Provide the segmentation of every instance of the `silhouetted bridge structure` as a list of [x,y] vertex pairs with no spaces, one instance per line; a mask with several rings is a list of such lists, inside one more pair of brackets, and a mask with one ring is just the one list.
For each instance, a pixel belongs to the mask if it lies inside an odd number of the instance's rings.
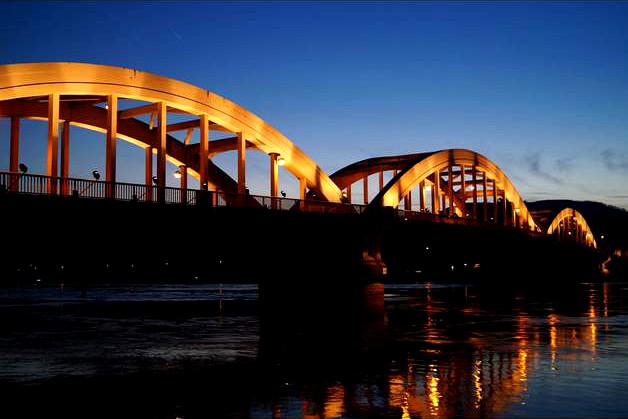
[[[362,231],[363,259],[377,270],[385,269],[381,260],[380,243],[387,226],[378,217],[382,214],[403,220],[456,225],[484,229],[507,229],[532,237],[548,235],[594,248],[597,243],[585,219],[573,209],[565,209],[547,226],[541,227],[506,174],[490,159],[471,150],[452,149],[406,155],[371,158],[348,165],[329,176],[293,142],[251,112],[218,95],[183,82],[126,68],[74,63],[37,63],[0,65],[0,117],[10,118],[9,170],[0,174],[0,187],[6,196],[19,194],[164,204],[204,208],[263,209],[300,213],[355,214],[370,220],[367,231]],[[77,179],[69,177],[71,125],[104,133],[105,168],[103,180]],[[24,119],[45,121],[47,128],[46,170],[44,174],[30,174],[20,160],[20,123]],[[117,143],[121,139],[144,149],[144,184],[121,183],[117,179]],[[269,157],[269,193],[265,196],[248,194],[246,154],[253,150],[264,153]],[[280,197],[278,191],[279,166],[298,179],[298,198]],[[235,180],[213,162],[213,156],[235,150],[237,173]],[[175,188],[166,186],[167,161],[174,165],[180,184]],[[372,175],[379,181],[375,197],[369,199],[369,180]],[[361,187],[362,202],[354,202],[353,190]],[[198,180],[198,188],[188,187],[188,174]],[[222,138],[210,140],[210,135],[219,134]]]

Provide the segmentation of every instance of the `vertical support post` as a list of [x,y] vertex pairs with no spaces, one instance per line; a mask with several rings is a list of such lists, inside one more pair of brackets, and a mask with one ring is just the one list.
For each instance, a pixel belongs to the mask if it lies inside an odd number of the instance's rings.
[[181,203],[183,204],[187,204],[187,199],[188,177],[188,173],[187,166],[185,165],[180,165],[179,170],[181,174],[180,182],[180,186],[181,192],[180,190],[181,197],[180,195]]
[[163,102],[158,102],[158,135],[157,172],[158,200],[161,203],[165,203],[166,169],[167,124],[167,105]]
[[412,203],[412,192],[413,191],[409,190],[405,197],[405,210],[407,211],[411,211]]
[[426,195],[425,186],[425,182],[424,180],[419,183],[419,194],[420,206],[419,208],[420,212],[424,213],[426,209]]
[[145,184],[146,188],[145,199],[148,203],[152,201],[153,191],[152,179],[153,173],[153,147],[149,146],[145,148]]
[[352,184],[350,184],[346,187],[346,191],[347,199],[349,203],[352,203]]
[[307,180],[304,176],[300,176],[302,177],[299,177],[299,198],[300,200],[304,200],[306,199],[307,185]]
[[508,203],[506,197],[505,189],[501,189],[502,196],[502,200],[503,206],[502,204],[503,215],[503,226],[507,226],[508,222],[507,217],[508,219],[507,209]]
[[477,214],[478,193],[477,192],[478,187],[477,182],[477,169],[475,163],[472,167],[472,180],[473,188],[472,192],[473,198],[473,204],[472,209],[473,213],[473,217],[476,221],[478,219]]
[[434,184],[432,190],[432,201],[433,211],[436,215],[440,213],[440,171],[436,170],[434,173]]
[[483,171],[483,181],[482,179],[483,187],[483,218],[484,222],[488,222],[488,203],[487,182],[487,173]]
[[448,188],[447,192],[448,204],[448,214],[449,216],[453,216],[455,212],[454,213],[453,205],[454,207],[453,198],[453,163],[450,159],[448,167]]
[[48,180],[47,189],[47,193],[52,194],[56,193],[56,178],[58,175],[57,167],[58,161],[58,148],[59,126],[60,95],[56,93],[48,95],[48,136],[47,159],[47,176],[54,178]]
[[382,168],[379,173],[379,191],[381,191],[384,187],[384,172]]
[[[246,138],[244,132],[238,132],[237,135],[237,159],[238,189],[237,187],[238,194],[245,194],[246,188]],[[272,178],[273,168],[272,170],[273,161],[276,165],[276,153],[271,153],[271,196],[273,197],[277,195],[272,195]],[[272,154],[275,154],[275,159],[273,159]]]
[[19,172],[19,145],[20,123],[20,117],[11,117],[10,134],[10,157],[9,172]]
[[107,102],[107,122],[106,145],[106,179],[107,183],[106,188],[106,197],[111,198],[115,198],[116,166],[116,148],[117,126],[117,111],[118,103],[116,95],[108,95]]
[[461,208],[462,214],[462,216],[466,218],[468,214],[467,215],[466,198],[466,188],[465,171],[465,167],[462,163],[460,166],[461,186],[460,193],[461,191],[461,199],[463,206],[463,208]]
[[208,118],[206,114],[202,114],[200,117],[200,132],[199,155],[199,173],[200,189],[203,191],[207,191],[208,187],[208,122]]
[[306,177],[302,176],[300,177],[299,178],[299,193],[300,205],[300,209],[303,210],[305,209],[305,203],[307,187],[307,182]]
[[493,210],[494,222],[498,224],[498,191],[496,181],[495,179],[492,180],[492,184],[493,190],[492,188],[493,194]]
[[60,160],[61,172],[60,177],[62,178],[61,183],[61,195],[69,195],[68,187],[68,183],[67,179],[69,175],[69,149],[70,127],[70,122],[66,120],[62,123],[61,146],[61,162]]
[[270,161],[270,193],[271,199],[272,209],[276,209],[277,205],[276,198],[278,194],[278,165],[277,163],[278,153],[269,153]]
[[368,191],[368,174],[367,176],[363,178],[363,201],[364,205],[368,205],[369,200]]
[[[15,173],[19,172],[19,142],[20,122],[20,118],[16,117],[12,117],[11,120],[10,145],[10,156],[9,171]],[[10,183],[9,188],[10,191],[17,191],[19,188],[19,179],[16,175]]]

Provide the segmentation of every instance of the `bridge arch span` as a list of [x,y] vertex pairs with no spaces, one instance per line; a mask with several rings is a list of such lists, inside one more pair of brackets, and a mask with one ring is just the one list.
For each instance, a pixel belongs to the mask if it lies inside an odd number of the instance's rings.
[[547,234],[556,236],[562,240],[567,240],[595,248],[598,248],[593,234],[585,219],[579,212],[572,208],[566,208],[561,210],[552,221],[547,231]]
[[[354,163],[334,173],[331,177],[341,190],[347,188],[355,181],[368,178],[373,173],[380,172],[380,192],[368,203],[369,207],[397,207],[404,198],[406,209],[411,207],[410,199],[411,191],[417,187],[421,211],[426,211],[427,195],[431,195],[431,212],[466,218],[480,219],[497,221],[499,206],[500,216],[505,223],[508,218],[516,226],[536,231],[540,231],[529,212],[524,201],[515,187],[506,175],[496,164],[486,157],[474,151],[465,149],[448,149],[433,152],[374,158]],[[394,176],[387,184],[383,185],[381,172],[393,169]],[[489,217],[489,205],[494,213]]]
[[[59,137],[57,124],[68,120],[72,124],[108,133],[107,152],[115,154],[115,138],[121,139],[145,148],[155,148],[158,155],[157,177],[161,186],[165,184],[165,159],[177,164],[182,164],[191,169],[191,174],[206,184],[209,179],[203,174],[210,163],[203,162],[203,155],[208,158],[222,150],[238,148],[238,192],[243,193],[246,185],[244,171],[246,148],[255,148],[269,155],[276,172],[277,162],[300,180],[302,196],[309,187],[320,199],[336,202],[341,200],[341,191],[320,167],[289,139],[253,113],[223,97],[187,83],[157,75],[126,68],[92,64],[55,62],[0,65],[0,103],[4,112],[0,115],[11,116],[6,110],[19,105],[24,111],[24,116],[49,120],[49,162],[57,156],[54,149]],[[216,144],[212,151],[197,144],[183,143],[167,133],[172,131],[199,129],[204,123],[208,126],[200,130],[202,138],[207,138],[207,129],[234,133],[235,137]],[[159,128],[146,130],[127,121],[143,122],[134,117],[148,114],[157,116]],[[117,110],[118,99],[129,99],[143,101],[149,104],[129,109]],[[167,113],[189,114],[189,121],[167,125]],[[115,160],[108,157],[107,180],[115,181]],[[57,176],[56,162],[48,164],[48,176]],[[91,112],[98,121],[90,120],[90,112],[88,108],[101,108]],[[75,115],[69,114],[64,108],[71,108]],[[95,106],[106,102],[107,108]],[[41,109],[24,109],[32,107],[36,108],[39,103]],[[42,105],[45,112],[42,116]]]

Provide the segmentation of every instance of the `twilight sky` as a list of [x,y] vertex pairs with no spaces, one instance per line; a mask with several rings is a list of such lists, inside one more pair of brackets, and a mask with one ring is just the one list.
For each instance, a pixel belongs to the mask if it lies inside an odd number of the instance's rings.
[[[370,157],[463,147],[485,154],[504,170],[527,201],[561,198],[599,201],[628,209],[628,2],[401,2],[395,3],[361,2],[245,2],[241,3],[197,2],[53,2],[35,3],[0,2],[0,63],[74,61],[129,67],[178,79],[215,92],[252,111],[286,135],[315,160],[329,174],[354,161]],[[104,169],[104,136],[73,128],[72,160],[69,175],[88,178],[93,168]],[[45,124],[34,122],[25,124],[22,157],[34,173],[42,173],[45,156]],[[120,144],[119,181],[143,182],[143,153],[135,147]],[[267,194],[267,159],[263,156],[251,156],[248,179],[253,193]],[[0,170],[8,169],[8,121],[0,120]],[[296,196],[296,180],[282,173],[280,188]],[[227,152],[216,162],[232,174],[235,157]]]

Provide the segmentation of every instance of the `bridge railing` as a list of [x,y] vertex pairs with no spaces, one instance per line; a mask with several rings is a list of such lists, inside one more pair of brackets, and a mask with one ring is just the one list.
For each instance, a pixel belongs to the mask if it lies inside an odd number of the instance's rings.
[[41,175],[10,172],[0,172],[0,191],[4,191],[35,195],[55,195],[97,199],[103,199],[108,198],[123,201],[150,202],[163,202],[169,204],[182,204],[187,205],[204,204],[215,207],[240,207],[263,208],[286,211],[299,211],[333,213],[362,213],[367,207],[363,205],[355,205],[312,200],[302,200],[290,198],[255,195],[244,195],[228,193],[220,191],[204,191],[196,189],[185,189],[169,187],[163,187],[117,182],[110,182],[87,179],[52,177]]
[[292,211],[320,212],[327,213],[361,213],[365,210],[366,206],[355,205],[314,200],[303,200],[291,198],[256,195],[244,194],[246,195],[235,194],[218,191],[219,192],[209,192],[209,199],[212,205],[218,207],[239,207],[264,208],[273,210]]
[[159,202],[162,193],[164,203],[171,203],[195,204],[198,191],[191,189],[184,189],[168,187],[161,188],[157,186],[116,182],[110,182],[85,179],[52,177],[41,175],[16,173],[12,172],[0,172],[0,190],[25,194],[38,195],[56,195],[98,199],[109,198],[125,201]]
[[[196,189],[185,189],[150,185],[103,181],[87,179],[52,177],[41,175],[10,172],[0,172],[0,191],[5,191],[24,194],[69,196],[96,199],[113,199],[123,201],[148,202],[160,202],[168,204],[203,205],[214,207],[243,207],[287,211],[297,211],[327,213],[364,213],[367,205],[329,202],[314,200],[302,200],[291,198],[244,194],[236,194],[219,191],[204,191]],[[447,216],[447,215],[396,209],[397,217],[406,219],[448,223],[458,223],[484,225],[481,221]]]

